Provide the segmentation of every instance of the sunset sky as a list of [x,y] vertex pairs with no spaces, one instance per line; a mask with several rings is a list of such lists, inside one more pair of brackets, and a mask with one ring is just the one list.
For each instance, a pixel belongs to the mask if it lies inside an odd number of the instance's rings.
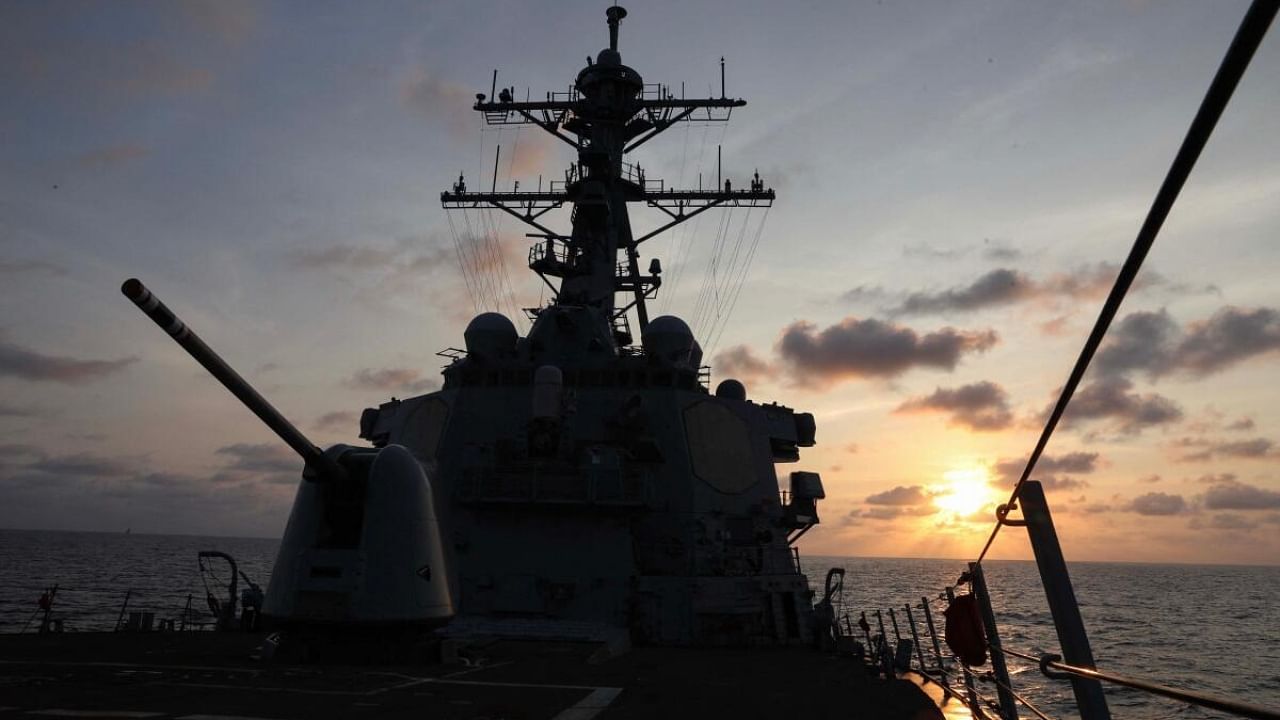
[[[573,151],[536,130],[488,129],[469,105],[499,68],[498,83],[536,96],[567,89],[586,59],[608,44],[603,2],[250,3],[226,1],[133,3],[5,2],[0,10],[0,393],[0,527],[277,536],[285,523],[300,464],[281,443],[118,293],[121,280],[137,275],[317,443],[354,442],[360,409],[436,388],[442,348],[460,345],[463,326],[479,307],[535,306],[546,297],[525,265],[524,227],[494,219],[512,297],[473,297],[459,269],[450,220],[437,201],[462,170],[473,187],[491,184],[494,147],[503,146],[497,186],[560,176]],[[1247,5],[1244,1],[1012,2],[631,2],[620,32],[622,58],[648,81],[718,95],[723,54],[728,95],[749,100],[728,125],[682,124],[636,153],[648,176],[681,187],[714,182],[718,144],[725,174],[743,187],[755,169],[779,195],[772,211],[713,211],[642,248],[667,271],[656,311],[684,316],[698,334],[716,378],[739,377],[753,399],[815,413],[819,443],[794,467],[823,474],[822,524],[801,541],[806,554],[964,558],[976,554],[1036,437]],[[1210,142],[1040,468],[1068,558],[1077,560],[1280,563],[1280,142],[1280,39],[1272,28]],[[993,557],[1030,557],[1024,533],[1011,527],[994,546]],[[632,209],[637,229],[656,227],[655,210]],[[454,230],[486,218],[454,215]],[[488,266],[485,282],[502,286],[503,274]]]

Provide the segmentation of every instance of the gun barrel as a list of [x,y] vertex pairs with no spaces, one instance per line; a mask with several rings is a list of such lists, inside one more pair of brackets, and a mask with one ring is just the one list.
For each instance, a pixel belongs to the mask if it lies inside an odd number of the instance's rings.
[[147,315],[287,444],[322,478],[329,479],[343,474],[341,467],[312,443],[215,352],[210,348],[162,302],[135,277],[123,282],[121,290],[143,313]]

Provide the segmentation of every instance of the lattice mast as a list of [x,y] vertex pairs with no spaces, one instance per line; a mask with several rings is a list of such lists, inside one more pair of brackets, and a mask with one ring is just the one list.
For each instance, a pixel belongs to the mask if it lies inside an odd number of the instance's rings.
[[[618,5],[607,9],[610,45],[580,71],[568,92],[548,92],[544,101],[515,101],[513,88],[496,89],[496,75],[490,95],[478,94],[474,109],[482,113],[488,125],[535,125],[576,149],[579,158],[565,170],[564,179],[534,190],[520,190],[517,182],[510,191],[498,191],[495,178],[490,192],[468,190],[463,177],[440,197],[445,209],[491,207],[507,212],[535,230],[526,236],[541,239],[529,251],[529,265],[553,291],[553,304],[594,305],[612,318],[618,344],[631,343],[625,314],[634,307],[641,330],[649,323],[646,301],[655,297],[661,282],[661,266],[655,257],[645,273],[641,273],[639,245],[713,207],[770,207],[776,195],[755,175],[746,188],[735,189],[717,173],[716,185],[707,189],[669,189],[661,179],[647,178],[641,166],[625,161],[628,154],[680,121],[726,122],[735,107],[745,106],[745,100],[728,98],[724,92],[724,61],[721,57],[722,96],[694,99],[676,97],[666,85],[645,84],[638,72],[623,64],[618,49],[618,25],[628,12]],[[628,209],[629,203],[643,203],[666,214],[661,226],[639,237],[633,236]],[[543,215],[568,203],[573,206],[571,231],[567,236],[542,225]],[[558,288],[550,278],[560,279]]]

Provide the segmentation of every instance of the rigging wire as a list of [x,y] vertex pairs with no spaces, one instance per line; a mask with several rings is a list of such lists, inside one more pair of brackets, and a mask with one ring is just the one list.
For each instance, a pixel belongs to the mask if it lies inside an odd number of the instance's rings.
[[765,229],[771,207],[766,207],[756,228],[755,234],[736,284],[732,289],[727,311],[706,352],[706,357],[711,359],[734,311],[748,272],[751,266]]
[[460,273],[463,277],[464,283],[473,308],[473,312],[478,312],[477,298],[473,285],[472,279],[463,258],[461,244],[455,222],[454,222],[452,210],[446,209],[445,215],[447,220],[457,259]]
[[[1279,0],[1253,0],[1222,62],[1154,200],[1141,228],[1055,406],[1010,496],[1007,507],[1012,508],[1058,424],[1140,269],[1161,228],[1265,34],[1280,7]],[[1004,524],[998,520],[976,561],[982,561]]]

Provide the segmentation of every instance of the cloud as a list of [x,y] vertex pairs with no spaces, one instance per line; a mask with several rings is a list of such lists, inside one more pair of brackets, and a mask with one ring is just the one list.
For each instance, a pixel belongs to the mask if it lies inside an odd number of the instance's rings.
[[1225,306],[1208,318],[1180,328],[1166,311],[1131,313],[1115,325],[1094,362],[1102,373],[1114,375],[1140,371],[1154,378],[1176,373],[1196,377],[1202,377],[1219,372],[1252,358],[1280,350],[1280,312],[1270,308],[1244,308]]
[[1125,506],[1126,510],[1145,516],[1165,516],[1178,514],[1184,512],[1187,508],[1187,503],[1181,495],[1176,495],[1156,492],[1152,492],[1137,497]]
[[1270,308],[1245,309],[1229,306],[1221,309],[1208,319],[1189,325],[1187,334],[1174,352],[1174,366],[1195,375],[1202,376],[1219,371],[1252,357],[1280,349],[1280,313]]
[[934,513],[933,508],[926,506],[892,506],[880,505],[869,508],[852,510],[848,516],[849,520],[848,524],[852,524],[852,518],[862,518],[885,521],[896,519],[900,517],[908,517],[930,515]]
[[1194,518],[1190,524],[1191,529],[1245,530],[1253,529],[1257,526],[1256,522],[1239,514],[1231,513],[1222,513],[1211,516],[1207,522],[1200,518]]
[[851,442],[846,444],[843,448],[845,452],[852,454],[857,454],[860,450],[860,445],[855,442]]
[[987,351],[999,341],[994,330],[962,331],[949,327],[922,335],[910,328],[877,319],[861,319],[850,317],[824,329],[805,321],[797,321],[785,328],[775,348],[800,384],[817,385],[848,378],[892,378],[917,366],[953,370],[964,354]]
[[418,62],[410,65],[400,82],[400,97],[404,106],[430,120],[439,120],[445,123],[447,129],[455,138],[469,138],[474,131],[474,112],[471,108],[475,101],[475,92],[463,86],[444,79]]
[[1225,426],[1227,430],[1236,431],[1247,431],[1255,429],[1255,421],[1251,418],[1243,417]]
[[343,383],[355,389],[378,391],[407,391],[419,393],[429,392],[439,387],[438,381],[433,378],[423,378],[421,370],[410,368],[390,368],[376,369],[367,368],[358,370]]
[[66,275],[67,271],[65,267],[50,262],[37,260],[18,260],[14,261],[0,261],[0,273],[26,274],[31,273],[46,273],[59,276]]
[[303,461],[290,449],[281,443],[250,444],[246,443],[237,443],[219,448],[214,452],[229,457],[230,463],[224,469],[254,473],[295,473],[300,471]]
[[1212,510],[1261,510],[1280,509],[1280,493],[1231,480],[1214,483],[1202,498],[1205,508]]
[[22,407],[6,403],[0,402],[0,417],[31,417],[39,415],[39,411],[29,407]]
[[42,456],[26,464],[25,467],[28,471],[58,476],[93,478],[114,478],[130,476],[137,472],[139,460],[134,458],[106,457],[83,453],[60,456]]
[[102,360],[80,359],[62,356],[46,355],[10,342],[0,336],[0,376],[9,376],[37,382],[54,382],[73,385],[93,381],[115,373],[137,361],[138,357],[129,357],[116,360]]
[[1106,340],[1093,360],[1093,366],[1098,372],[1109,375],[1120,375],[1138,369],[1161,372],[1166,364],[1171,341],[1180,331],[1177,324],[1165,310],[1157,312],[1140,312],[1130,313],[1109,329]]
[[949,415],[948,423],[979,431],[991,431],[1005,429],[1013,423],[1013,417],[1005,390],[989,380],[952,388],[938,388],[930,395],[911,399],[900,405],[894,412],[904,413],[941,412]]
[[868,496],[865,500],[866,504],[877,505],[902,506],[911,506],[918,505],[928,502],[929,498],[922,486],[897,486],[890,490]]
[[736,378],[745,382],[752,382],[765,379],[774,372],[773,367],[766,361],[756,356],[747,345],[737,345],[716,353],[712,363],[719,376]]
[[1258,459],[1276,457],[1275,442],[1261,437],[1246,440],[1217,442],[1199,438],[1184,437],[1173,443],[1176,448],[1195,448],[1194,452],[1190,452],[1176,458],[1181,462],[1200,462],[1207,461],[1215,457],[1224,457],[1242,459]]
[[[1123,434],[1136,434],[1146,428],[1173,423],[1182,420],[1183,411],[1174,401],[1155,393],[1141,394],[1132,391],[1133,383],[1125,378],[1114,377],[1096,380],[1076,392],[1064,416],[1064,424],[1103,420],[1111,421],[1114,428]],[[1045,412],[1046,418],[1051,408]]]
[[89,169],[103,169],[146,157],[150,153],[147,148],[134,144],[119,144],[84,153],[76,158],[76,163],[79,167]]
[[[1088,482],[1071,476],[1071,474],[1089,474],[1095,472],[1100,455],[1095,452],[1071,452],[1061,456],[1041,455],[1030,478],[1040,482],[1048,489],[1074,489],[1088,487]],[[996,475],[1004,485],[1012,485],[1017,482],[1025,468],[1025,458],[1001,459],[995,464],[994,469]]]
[[[968,285],[954,287],[935,292],[916,292],[908,294],[902,302],[889,312],[895,315],[926,314],[973,311],[993,307],[1040,299],[1062,298],[1075,299],[1102,297],[1108,291],[1118,272],[1118,266],[1110,263],[1100,263],[1078,267],[1071,271],[1055,274],[1039,280],[1011,268],[996,268],[985,273]],[[1164,281],[1157,276],[1149,275],[1143,281],[1148,285]]]
[[335,411],[323,415],[315,421],[314,426],[316,429],[328,431],[342,430],[343,431],[353,431],[358,429],[360,414],[354,411]]
[[968,286],[948,289],[937,293],[912,293],[897,307],[890,312],[897,314],[919,314],[954,311],[964,311],[1017,302],[1035,294],[1035,284],[1025,275],[1009,269],[1001,268],[986,273]]
[[518,181],[524,178],[524,189],[531,190],[536,189],[536,179],[532,187],[526,186],[534,177],[543,172],[548,166],[553,157],[552,150],[554,140],[540,132],[534,134],[532,133],[519,138],[519,142],[513,146],[508,172],[511,179]]

